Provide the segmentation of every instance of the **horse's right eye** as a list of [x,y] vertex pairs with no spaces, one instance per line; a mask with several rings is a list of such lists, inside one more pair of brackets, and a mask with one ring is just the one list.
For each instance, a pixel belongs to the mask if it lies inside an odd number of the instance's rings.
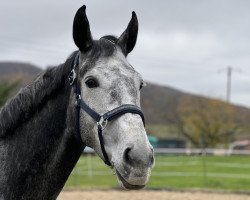
[[93,88],[100,86],[99,85],[97,81],[98,80],[96,80],[92,78],[90,79],[89,79],[84,83],[88,86],[86,87]]

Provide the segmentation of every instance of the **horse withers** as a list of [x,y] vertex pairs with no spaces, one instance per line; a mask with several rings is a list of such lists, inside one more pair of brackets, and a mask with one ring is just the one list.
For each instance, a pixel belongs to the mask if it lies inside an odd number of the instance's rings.
[[34,82],[24,88],[1,109],[0,116],[0,200],[21,199],[56,199],[86,145],[92,147],[99,156],[116,172],[118,180],[121,186],[127,189],[142,189],[148,181],[154,162],[153,150],[148,140],[144,127],[144,118],[140,108],[140,90],[144,85],[142,77],[128,62],[126,57],[133,49],[137,40],[138,24],[136,14],[132,12],[132,18],[127,28],[119,38],[112,36],[105,36],[97,40],[93,40],[85,10],[86,6],[82,6],[76,13],[73,25],[73,39],[79,50],[75,52],[61,65],[51,68],[40,74]]

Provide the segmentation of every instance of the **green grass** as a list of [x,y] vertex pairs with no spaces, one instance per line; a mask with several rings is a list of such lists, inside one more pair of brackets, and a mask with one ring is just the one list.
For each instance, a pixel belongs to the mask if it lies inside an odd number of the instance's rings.
[[[205,189],[210,189],[236,191],[250,191],[250,157],[246,156],[230,156],[226,157],[218,156],[210,156],[203,158],[200,156],[156,156],[156,164],[149,182],[146,188],[173,189],[192,189],[196,188]],[[66,183],[66,187],[72,187],[103,188],[111,188],[118,187],[116,177],[112,173],[111,169],[105,166],[99,158],[95,156],[86,156],[81,157],[74,170]]]

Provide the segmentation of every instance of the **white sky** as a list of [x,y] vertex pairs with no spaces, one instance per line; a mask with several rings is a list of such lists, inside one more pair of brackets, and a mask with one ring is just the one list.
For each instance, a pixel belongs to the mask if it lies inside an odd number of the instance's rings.
[[129,21],[133,10],[137,13],[140,25],[137,46],[129,57],[131,64],[149,81],[177,88],[189,92],[224,99],[226,94],[226,67],[229,65],[235,68],[232,78],[232,102],[250,107],[250,1],[244,0],[159,0],[155,1],[143,0],[107,0],[103,1],[93,0],[82,1],[78,0],[71,1],[67,0],[46,0],[40,1],[32,0],[0,0],[0,61],[23,61],[33,63],[43,68],[49,65],[56,65],[65,61],[66,57],[76,48],[72,40],[72,24],[75,12],[81,5],[86,4],[88,16],[93,37],[97,39],[106,34],[113,34],[118,36],[123,32]]

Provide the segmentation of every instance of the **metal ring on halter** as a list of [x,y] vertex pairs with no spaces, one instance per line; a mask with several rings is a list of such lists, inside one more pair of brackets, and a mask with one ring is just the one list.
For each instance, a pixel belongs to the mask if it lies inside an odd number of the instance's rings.
[[72,85],[74,84],[76,77],[76,73],[74,68],[73,68],[70,73],[68,78],[69,80],[69,84]]
[[108,122],[108,120],[104,119],[103,116],[104,115],[102,115],[99,121],[100,122],[97,122],[98,127],[100,124],[100,126],[103,131],[106,127]]
[[79,93],[77,96],[76,94],[76,99],[79,100],[81,99],[81,95]]

